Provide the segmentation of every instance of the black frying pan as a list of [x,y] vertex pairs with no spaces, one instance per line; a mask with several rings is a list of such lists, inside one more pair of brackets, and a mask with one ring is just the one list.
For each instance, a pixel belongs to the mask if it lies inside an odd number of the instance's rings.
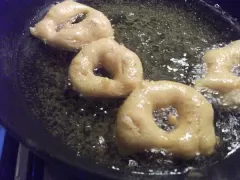
[[[32,150],[50,162],[55,162],[63,170],[80,176],[83,171],[89,174],[97,174],[110,179],[199,179],[203,178],[216,179],[224,178],[235,179],[239,177],[240,152],[234,150],[232,143],[238,143],[238,122],[240,118],[239,111],[221,108],[217,98],[207,96],[213,104],[215,109],[216,131],[220,138],[231,139],[218,146],[214,155],[208,158],[201,157],[191,161],[185,161],[166,158],[161,154],[149,152],[129,157],[121,157],[117,152],[112,135],[114,120],[117,109],[123,100],[94,100],[80,97],[67,86],[67,69],[74,53],[59,51],[44,45],[36,39],[30,36],[28,28],[42,18],[54,1],[47,2],[43,0],[31,1],[25,1],[1,1],[0,42],[0,114],[1,124],[16,138]],[[138,53],[145,69],[145,78],[156,80],[161,79],[174,80],[191,85],[192,81],[203,73],[201,69],[201,53],[212,45],[222,42],[228,42],[239,38],[239,27],[237,21],[226,14],[222,17],[222,10],[200,1],[169,1],[169,3],[155,0],[151,1],[146,6],[146,1],[136,1],[126,5],[126,1],[110,1],[106,0],[93,2],[87,0],[81,1],[102,11],[106,14],[115,26],[117,40],[124,43],[127,47]],[[90,147],[91,143],[101,134],[105,139],[105,145],[101,139],[95,152]],[[134,19],[130,13],[131,7],[134,14],[142,14],[142,18]],[[164,120],[156,120],[162,128],[168,128]],[[228,145],[232,145],[232,154],[226,158]],[[185,33],[192,35],[180,37],[184,30],[188,31],[191,26],[194,30]],[[158,25],[161,26],[158,36],[152,34]],[[147,15],[146,7],[155,7],[154,11]],[[189,60],[188,69],[184,64],[184,57]],[[155,22],[159,23],[149,29],[147,25]],[[231,132],[227,135],[222,132],[223,127]],[[166,11],[170,14],[167,18],[162,17]],[[103,71],[96,71],[97,75],[104,75]],[[168,7],[162,10],[159,4]],[[167,21],[168,18],[175,18],[175,21]],[[175,72],[174,68],[180,69],[179,74]],[[196,28],[187,24],[191,25],[196,21]],[[182,57],[181,52],[189,52]],[[60,112],[67,110],[66,116]],[[150,47],[146,46],[145,42],[150,43]],[[190,50],[189,42],[194,48]],[[139,29],[147,30],[139,33]],[[98,155],[105,155],[99,159]],[[143,18],[147,16],[153,19]],[[168,59],[172,59],[172,65]],[[180,17],[186,15],[185,19]],[[201,40],[200,36],[206,38]],[[110,115],[105,117],[104,113]],[[181,9],[185,9],[184,13]]]

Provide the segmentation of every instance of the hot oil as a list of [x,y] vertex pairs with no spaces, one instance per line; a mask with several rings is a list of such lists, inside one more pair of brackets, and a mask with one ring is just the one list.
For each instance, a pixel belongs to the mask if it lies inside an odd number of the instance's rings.
[[[146,171],[151,174],[172,173],[178,174],[183,172],[192,167],[201,167],[213,164],[222,159],[232,150],[237,147],[239,134],[238,129],[240,128],[238,111],[221,108],[217,97],[205,93],[206,97],[213,103],[215,110],[215,118],[216,132],[220,139],[220,143],[212,156],[207,158],[199,156],[195,159],[190,161],[178,160],[169,155],[164,151],[152,149],[151,151],[127,157],[123,157],[118,153],[114,138],[114,124],[117,112],[119,107],[123,101],[122,99],[97,99],[85,98],[71,89],[71,85],[68,81],[68,68],[72,59],[76,53],[60,51],[54,49],[46,45],[34,38],[27,32],[22,41],[19,51],[19,59],[21,63],[19,67],[20,77],[20,85],[29,105],[37,119],[43,121],[46,127],[53,136],[61,139],[63,143],[75,150],[77,156],[89,156],[99,163],[104,164],[116,170],[120,170],[129,169],[138,172]],[[170,80],[192,85],[194,80],[202,76],[204,72],[203,62],[202,57],[205,51],[215,46],[220,46],[229,41],[232,32],[229,26],[223,27],[218,27],[213,19],[206,19],[193,7],[187,7],[186,5],[172,4],[162,1],[158,1],[158,4],[154,3],[125,2],[115,3],[118,1],[98,1],[95,3],[87,0],[83,2],[98,9],[108,16],[111,20],[115,30],[116,40],[135,52],[139,55],[143,65],[145,78],[153,80]],[[167,111],[162,111],[160,115],[156,111],[154,115],[156,122],[159,126],[169,130],[175,128],[170,126],[166,122]]]

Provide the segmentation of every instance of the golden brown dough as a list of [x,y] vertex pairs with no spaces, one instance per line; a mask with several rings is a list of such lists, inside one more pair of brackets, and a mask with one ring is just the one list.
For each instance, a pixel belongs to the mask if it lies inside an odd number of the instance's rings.
[[[199,93],[194,89],[188,86],[179,83],[167,81],[159,81],[155,82],[143,82],[143,84],[134,90],[121,107],[118,113],[116,125],[116,138],[120,151],[124,154],[130,154],[154,148],[159,149],[164,149],[176,156],[187,159],[192,158],[198,153],[207,156],[213,153],[216,142],[215,133],[213,123],[213,110],[211,104]],[[167,132],[159,128],[154,121],[152,112],[157,109],[169,107],[170,105],[176,108],[179,116],[176,120],[174,116],[170,116],[171,123],[176,125],[176,129],[170,132]]]
[[[142,81],[143,75],[142,65],[140,60],[136,54],[128,49],[122,45],[120,45],[115,41],[111,39],[106,38],[91,43],[84,47],[73,60],[70,66],[69,71],[69,77],[71,82],[74,89],[79,92],[86,96],[99,97],[118,97],[125,96],[132,92],[133,89]],[[106,69],[113,77],[112,79],[105,77],[96,76],[93,72],[94,68],[102,67]]]
[[[46,43],[54,47],[65,49],[74,50],[78,50],[82,48],[82,46],[91,42],[99,39],[108,37],[112,37],[114,33],[110,22],[106,16],[101,12],[89,7],[71,0],[67,0],[52,6],[49,11],[42,20],[35,25],[35,27],[31,27],[30,30],[32,35],[40,39]],[[86,15],[85,19],[79,23],[73,24],[74,20],[80,15]]]
[[228,93],[234,90],[239,89],[240,89],[240,77],[235,76],[231,71],[234,65],[236,65],[240,64],[240,40],[233,42],[227,46],[222,48],[211,50],[205,54],[204,59],[205,62],[207,66],[207,72],[206,76],[202,79],[196,81],[196,88],[206,87],[217,91],[221,93],[222,94]]

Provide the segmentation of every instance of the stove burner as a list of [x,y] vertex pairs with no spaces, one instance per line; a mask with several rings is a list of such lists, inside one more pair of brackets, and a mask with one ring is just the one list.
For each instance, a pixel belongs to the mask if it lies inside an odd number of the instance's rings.
[[68,174],[57,164],[46,162],[41,158],[36,155],[27,149],[23,144],[19,143],[12,137],[0,126],[0,180],[86,180],[91,179],[106,180],[91,174],[91,177],[83,172],[80,178],[74,176],[70,174]]

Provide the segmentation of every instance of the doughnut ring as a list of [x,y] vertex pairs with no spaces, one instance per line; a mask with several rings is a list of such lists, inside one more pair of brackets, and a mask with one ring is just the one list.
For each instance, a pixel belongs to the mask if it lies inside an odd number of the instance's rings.
[[204,59],[205,62],[207,66],[208,71],[205,77],[196,81],[195,86],[197,88],[206,87],[217,91],[222,94],[225,94],[230,92],[234,90],[240,90],[240,77],[234,76],[232,72],[231,71],[234,65],[236,65],[240,64],[240,40],[233,42],[227,46],[222,48],[211,50],[205,54]]
[[[117,144],[121,153],[127,155],[152,149],[164,149],[176,156],[187,159],[193,158],[196,154],[209,155],[213,153],[216,142],[215,133],[213,123],[214,115],[212,106],[201,94],[191,87],[179,83],[168,81],[158,81],[156,82],[144,82],[133,91],[121,107],[117,115],[116,128],[116,138]],[[169,106],[176,107],[179,117],[175,117],[170,114],[168,121],[173,125],[175,125],[175,129],[170,132],[167,132],[159,128],[154,121],[152,113],[155,110],[168,107]]]
[[[35,25],[35,27],[31,27],[30,31],[32,35],[40,39],[47,44],[62,49],[74,50],[78,50],[82,48],[82,46],[99,39],[108,37],[112,37],[114,33],[110,22],[106,16],[101,12],[89,7],[71,0],[67,0],[52,6],[49,11],[42,20]],[[74,23],[77,19],[86,14],[86,18],[80,22]]]
[[[137,55],[122,45],[120,45],[115,41],[109,38],[105,38],[91,43],[85,46],[76,56],[71,63],[69,70],[69,77],[73,87],[73,89],[77,91],[86,96],[97,97],[122,97],[127,95],[142,81],[143,77],[143,71],[141,62]],[[93,71],[93,69],[102,67],[114,77],[112,79],[105,77],[96,76]]]

